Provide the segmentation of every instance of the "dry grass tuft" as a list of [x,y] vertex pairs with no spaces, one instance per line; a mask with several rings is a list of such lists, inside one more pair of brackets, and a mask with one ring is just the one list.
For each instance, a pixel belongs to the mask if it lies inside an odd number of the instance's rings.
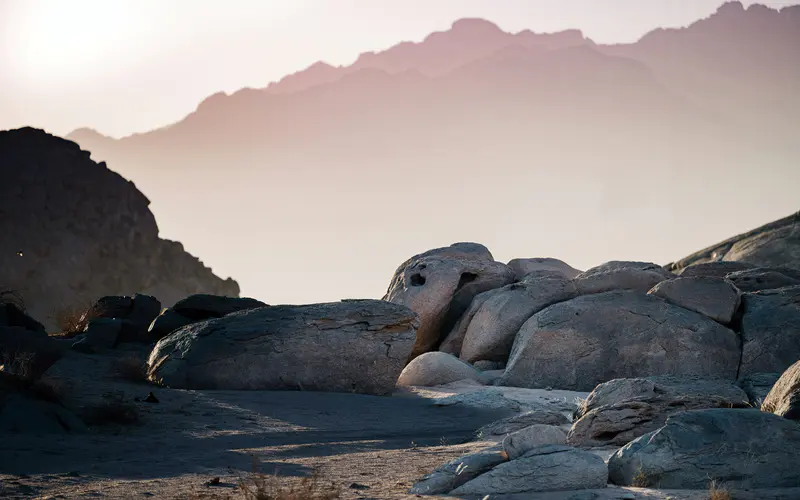
[[114,393],[107,393],[103,395],[103,401],[96,405],[85,408],[83,414],[83,418],[86,424],[91,426],[114,425],[134,425],[141,421],[138,407],[133,403],[125,400],[125,394],[120,392]]
[[0,358],[0,370],[21,379],[29,379],[31,376],[33,361],[35,357],[35,353],[15,351],[16,352],[5,351]]
[[253,457],[253,472],[241,480],[237,488],[244,500],[333,500],[341,498],[341,490],[333,484],[324,482],[320,478],[317,472],[307,477],[303,477],[299,481],[292,478],[281,478],[276,474],[271,476],[258,472],[257,458]]
[[146,362],[139,358],[133,355],[129,355],[116,361],[113,370],[113,375],[119,378],[130,382],[141,383],[147,381],[147,369]]
[[636,487],[642,488],[646,488],[651,486],[651,481],[649,477],[643,472],[641,468],[640,468],[637,473],[632,479],[631,486]]
[[708,500],[731,500],[732,498],[731,494],[728,489],[723,486],[715,480],[709,484],[709,493]]
[[64,338],[71,338],[83,332],[90,320],[95,318],[99,315],[92,305],[85,307],[76,306],[63,308],[59,310],[54,314],[54,318],[58,332],[52,335]]

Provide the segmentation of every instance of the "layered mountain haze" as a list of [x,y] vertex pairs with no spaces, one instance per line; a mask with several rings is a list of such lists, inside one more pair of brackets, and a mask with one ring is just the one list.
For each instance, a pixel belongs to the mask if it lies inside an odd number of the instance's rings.
[[800,7],[770,8],[729,3],[712,16],[682,29],[657,30],[634,44],[599,46],[575,30],[552,34],[506,33],[486,20],[464,19],[418,43],[404,42],[382,52],[364,53],[352,66],[334,67],[321,62],[263,88],[211,95],[180,123],[115,141],[85,128],[68,137],[132,181],[149,197],[163,234],[186,243],[223,275],[237,276],[243,293],[271,303],[326,301],[349,296],[378,297],[394,264],[419,251],[460,241],[480,241],[492,248],[498,260],[534,256],[557,256],[582,269],[616,258],[665,262],[796,210],[800,152],[797,144],[800,77],[795,51],[800,44]]

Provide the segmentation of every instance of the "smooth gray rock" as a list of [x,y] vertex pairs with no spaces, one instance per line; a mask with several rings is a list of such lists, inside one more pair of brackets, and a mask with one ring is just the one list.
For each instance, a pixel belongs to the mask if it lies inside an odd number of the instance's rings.
[[484,426],[479,429],[476,434],[480,440],[495,440],[502,439],[507,435],[536,424],[541,424],[551,426],[559,426],[569,424],[569,420],[563,413],[552,410],[532,410],[500,420]]
[[533,315],[551,304],[571,299],[576,296],[575,284],[558,274],[552,277],[545,277],[528,282],[515,283],[505,286],[482,303],[479,310],[475,313],[466,330],[462,345],[460,356],[465,361],[472,362],[483,360],[506,362],[515,338],[521,326]]
[[779,372],[769,372],[765,373],[755,373],[742,377],[736,384],[745,391],[752,406],[760,408],[764,400],[781,375]]
[[43,331],[31,330],[18,326],[0,327],[0,363],[2,370],[27,379],[37,379],[54,363],[60,358],[64,351],[68,349],[70,343],[63,343],[49,336]]
[[570,280],[582,272],[570,266],[563,261],[553,258],[517,258],[508,262],[508,267],[512,269],[515,274],[517,280],[522,280],[523,277],[534,271],[553,271]]
[[679,413],[670,417],[662,428],[644,435],[629,443],[612,455],[608,464],[610,480],[617,485],[631,485],[637,476],[645,478],[649,484],[666,489],[707,489],[710,481],[718,480],[733,488],[800,487],[800,469],[797,465],[797,451],[800,446],[800,427],[793,421],[755,409],[707,409]]
[[510,460],[514,460],[528,452],[534,448],[549,445],[565,445],[567,438],[566,432],[560,428],[556,426],[541,424],[534,424],[509,434],[503,439],[502,443],[503,449]]
[[741,400],[731,400],[718,396],[702,395],[659,395],[651,396],[637,397],[594,408],[587,412],[573,424],[568,436],[568,445],[579,447],[590,447],[621,446],[647,433],[662,427],[669,416],[683,411],[712,408],[750,408],[749,402]]
[[645,293],[662,281],[676,277],[674,275],[657,264],[644,262],[618,261],[611,261],[590,269],[576,276],[574,280],[579,294],[584,295],[600,293],[615,290],[634,290]]
[[408,361],[421,354],[437,349],[469,307],[475,297],[480,293],[507,285],[514,280],[514,272],[504,264],[494,261],[486,248],[475,243],[458,243],[449,247],[436,249],[415,256],[399,266],[392,279],[384,300],[405,306],[417,313],[420,320],[420,326],[417,332],[417,340]]
[[616,379],[600,384],[591,392],[575,414],[575,421],[590,411],[603,406],[611,405],[635,398],[675,398],[696,396],[700,398],[722,398],[732,405],[740,405],[748,401],[748,396],[742,389],[728,380],[720,379],[708,379],[686,376],[682,377],[672,376],[653,376],[642,378],[624,378]]
[[590,391],[603,382],[617,378],[668,375],[735,379],[740,355],[738,334],[703,315],[672,305],[659,298],[633,291],[615,291],[585,296],[550,306],[529,319],[518,332],[501,385],[522,387],[551,387],[561,389]]
[[471,364],[478,370],[484,372],[491,371],[495,371],[502,370],[504,366],[504,363],[500,362],[484,360],[480,360]]
[[709,277],[681,277],[660,282],[647,293],[660,297],[673,304],[704,315],[724,324],[730,323],[740,304],[741,293],[733,283],[724,279]]
[[508,460],[501,446],[494,446],[485,450],[458,458],[449,462],[438,468],[433,472],[424,476],[407,492],[413,495],[432,495],[445,494],[496,466]]
[[800,358],[800,286],[743,294],[743,314],[741,322],[741,333],[743,341],[743,349],[739,376],[744,377],[755,373],[772,372],[782,372]]
[[423,354],[413,359],[402,371],[397,381],[397,386],[436,386],[467,379],[481,382],[483,379],[480,372],[469,364],[449,354],[443,352],[433,351]]
[[163,310],[152,322],[148,329],[148,333],[149,337],[156,341],[160,340],[175,331],[183,327],[191,324],[197,321],[184,316],[170,308]]
[[725,278],[730,281],[743,292],[752,292],[800,285],[800,271],[786,269],[764,268],[754,268],[730,273]]
[[608,478],[608,470],[601,457],[585,451],[560,445],[549,445],[533,449],[518,459],[503,463],[452,491],[452,495],[491,495],[534,492],[576,490],[598,488],[605,488]]
[[800,420],[800,360],[788,368],[781,376],[772,388],[765,399],[761,409],[763,411],[770,412],[788,419],[796,420]]
[[727,261],[716,261],[714,262],[706,262],[689,266],[682,269],[677,273],[680,277],[706,277],[723,278],[727,275],[733,272],[745,270],[755,266],[743,262]]
[[418,317],[406,307],[377,300],[349,300],[344,302],[298,306],[276,306],[245,310],[219,318],[186,326],[158,342],[148,358],[148,378],[174,388],[252,390],[277,389],[385,394],[391,393],[414,343]]
[[476,313],[481,309],[483,304],[492,297],[503,292],[505,287],[501,287],[483,292],[475,296],[467,309],[461,316],[442,342],[439,347],[440,351],[452,354],[457,357],[460,355],[467,330]]
[[117,318],[102,317],[89,320],[83,334],[84,338],[83,344],[96,351],[99,351],[113,348],[117,342],[118,337],[122,330],[122,320]]

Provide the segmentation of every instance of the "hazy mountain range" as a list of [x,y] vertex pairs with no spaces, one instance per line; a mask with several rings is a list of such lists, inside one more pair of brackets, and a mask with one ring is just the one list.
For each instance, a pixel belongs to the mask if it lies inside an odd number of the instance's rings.
[[582,269],[612,259],[650,260],[665,263],[722,238],[798,210],[800,107],[800,6],[775,9],[730,3],[686,28],[653,31],[634,44],[599,46],[575,30],[552,34],[506,33],[486,20],[464,19],[418,43],[405,42],[380,52],[365,53],[351,66],[335,67],[320,63],[261,88],[209,96],[193,113],[171,126],[115,140],[83,128],[67,136],[136,184],[149,197],[163,234],[192,246],[217,273],[237,277],[244,293],[271,303],[335,300],[344,296],[380,296],[395,266],[416,252],[462,240],[481,241],[499,258],[553,256]]

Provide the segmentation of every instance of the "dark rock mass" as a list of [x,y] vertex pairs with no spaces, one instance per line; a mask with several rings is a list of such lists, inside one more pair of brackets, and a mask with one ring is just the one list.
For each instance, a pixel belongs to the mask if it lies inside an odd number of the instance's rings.
[[30,314],[53,330],[60,311],[86,306],[101,296],[145,294],[157,297],[165,307],[188,295],[198,293],[239,296],[239,285],[231,279],[223,280],[216,276],[195,257],[186,252],[181,243],[159,238],[156,220],[148,207],[150,202],[132,183],[106,167],[104,162],[96,163],[76,144],[32,127],[0,132],[0,287],[13,290],[21,295]]

